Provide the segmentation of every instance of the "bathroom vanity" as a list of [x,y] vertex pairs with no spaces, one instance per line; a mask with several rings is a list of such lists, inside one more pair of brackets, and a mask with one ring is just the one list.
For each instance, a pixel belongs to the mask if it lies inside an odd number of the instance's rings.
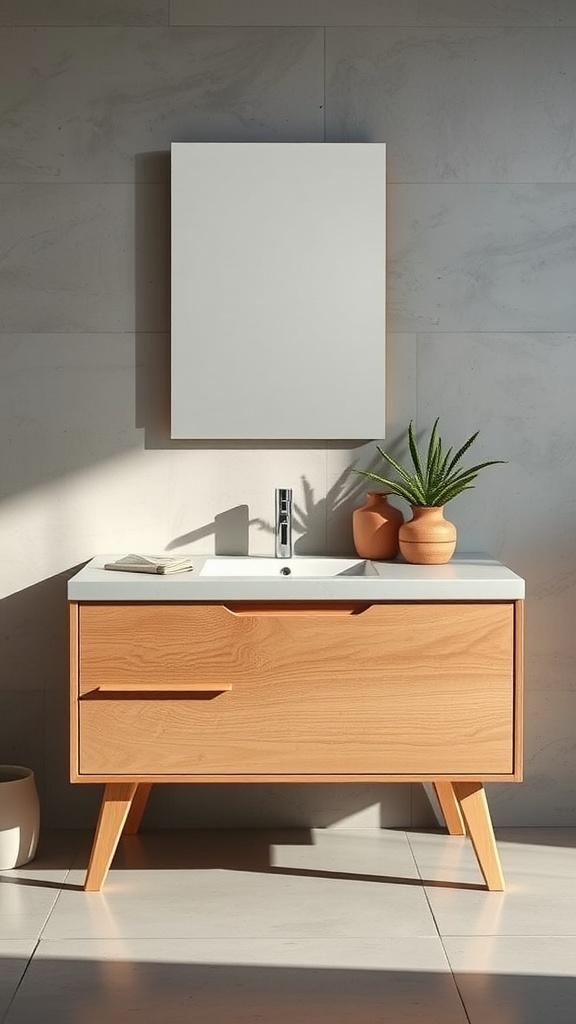
[[105,783],[105,790],[84,888],[101,889],[122,832],[136,832],[153,783],[284,782],[432,782],[450,833],[470,836],[487,888],[500,891],[504,885],[483,783],[522,780],[522,695],[523,581],[509,569],[484,557],[462,555],[442,567],[366,562],[356,559],[279,559],[194,557],[194,572],[163,576],[104,571],[105,558],[95,559],[70,580],[71,779],[76,783]]

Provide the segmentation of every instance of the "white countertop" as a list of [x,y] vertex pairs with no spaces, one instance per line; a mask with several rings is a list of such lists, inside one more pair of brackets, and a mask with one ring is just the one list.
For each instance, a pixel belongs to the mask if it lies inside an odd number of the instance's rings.
[[458,554],[447,564],[435,566],[409,565],[402,561],[366,563],[366,575],[348,575],[331,577],[311,576],[304,577],[280,575],[280,567],[306,560],[297,556],[291,560],[278,559],[279,576],[201,576],[206,561],[219,556],[192,555],[193,571],[169,575],[158,575],[104,570],[103,565],[122,555],[107,555],[94,558],[68,582],[68,599],[74,601],[328,601],[332,600],[385,601],[427,601],[460,600],[485,601],[522,599],[526,590],[523,579],[500,563],[480,554]]

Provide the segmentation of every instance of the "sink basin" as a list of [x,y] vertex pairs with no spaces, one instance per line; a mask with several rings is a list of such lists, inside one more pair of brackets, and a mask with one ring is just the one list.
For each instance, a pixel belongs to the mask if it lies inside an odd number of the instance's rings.
[[207,558],[198,575],[209,577],[235,577],[296,578],[332,578],[340,576],[372,576],[377,574],[371,563],[362,559],[322,556],[303,556],[284,559],[260,556],[236,557],[217,556]]

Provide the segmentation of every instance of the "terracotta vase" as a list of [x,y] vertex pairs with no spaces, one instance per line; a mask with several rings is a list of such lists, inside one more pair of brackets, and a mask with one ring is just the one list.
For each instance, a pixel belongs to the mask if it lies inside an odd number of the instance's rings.
[[411,506],[413,518],[402,525],[399,532],[399,543],[401,553],[407,562],[414,564],[442,564],[448,562],[454,553],[456,547],[457,533],[455,525],[444,518],[444,508]]
[[403,516],[400,510],[389,504],[387,494],[380,492],[366,492],[366,504],[362,507],[354,510],[352,518],[354,546],[359,557],[374,560],[390,560],[396,557],[399,549],[398,540],[399,529],[404,521]]

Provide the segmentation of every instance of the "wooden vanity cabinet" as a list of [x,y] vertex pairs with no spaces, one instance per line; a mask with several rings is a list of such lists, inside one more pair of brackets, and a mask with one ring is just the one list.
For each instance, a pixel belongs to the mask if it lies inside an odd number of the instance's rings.
[[105,782],[104,797],[85,888],[100,889],[123,829],[137,830],[151,784],[163,782],[433,782],[450,832],[470,834],[488,888],[504,888],[482,782],[521,779],[522,601],[437,601],[226,604],[212,602],[74,601],[70,603],[71,667],[71,761],[73,782]]

